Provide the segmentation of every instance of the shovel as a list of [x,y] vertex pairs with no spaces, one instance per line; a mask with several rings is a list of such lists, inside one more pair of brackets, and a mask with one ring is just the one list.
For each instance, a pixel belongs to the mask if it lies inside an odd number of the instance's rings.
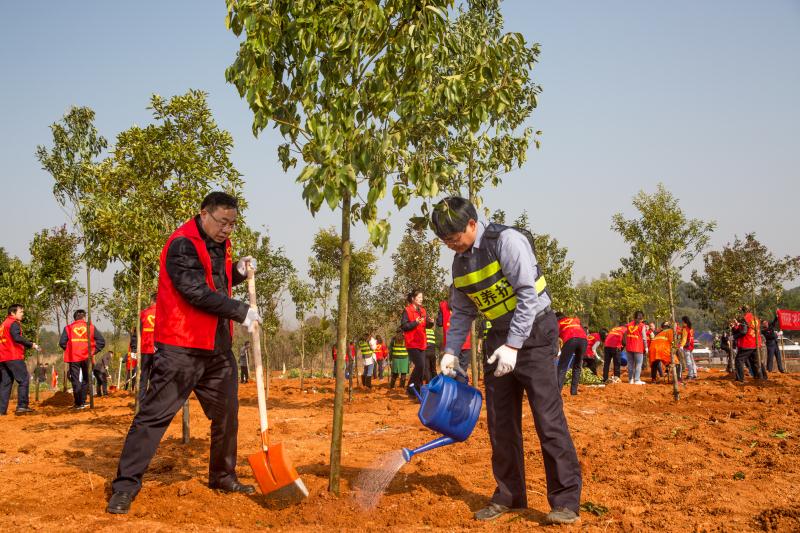
[[[270,445],[268,437],[268,429],[266,401],[260,339],[260,323],[255,323],[251,335],[251,343],[255,365],[260,425],[261,450],[247,457],[257,482],[263,494],[276,495],[281,499],[297,500],[308,496],[308,491],[295,469],[285,455],[283,447],[280,443]],[[247,276],[250,307],[256,309],[256,301],[254,272],[248,263]]]

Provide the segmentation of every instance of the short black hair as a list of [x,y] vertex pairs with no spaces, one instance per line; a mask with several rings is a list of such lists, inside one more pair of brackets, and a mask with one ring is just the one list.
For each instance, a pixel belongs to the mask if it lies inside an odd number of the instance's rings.
[[86,311],[82,309],[77,309],[73,314],[73,318],[74,320],[78,320],[86,317]]
[[435,234],[439,237],[445,237],[465,231],[470,220],[479,220],[475,206],[468,200],[464,198],[452,196],[445,198],[436,204],[431,215],[432,226]]
[[637,310],[634,314],[634,320],[641,319],[643,320],[644,318],[644,314],[641,310]]
[[8,315],[10,315],[14,314],[20,309],[24,309],[24,307],[22,304],[14,303],[15,304],[11,304],[8,308]]
[[156,302],[157,298],[157,293],[153,292],[155,293],[151,293],[150,297],[150,301],[152,302]]
[[238,209],[238,200],[233,196],[227,193],[220,191],[215,191],[208,194],[203,200],[201,204],[201,210],[205,209],[209,212],[213,212],[218,207]]

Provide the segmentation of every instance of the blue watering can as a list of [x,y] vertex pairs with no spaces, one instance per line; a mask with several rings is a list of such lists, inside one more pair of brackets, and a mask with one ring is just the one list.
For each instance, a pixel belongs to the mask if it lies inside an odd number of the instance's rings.
[[443,446],[466,440],[472,432],[478,420],[482,404],[482,394],[478,389],[443,375],[439,374],[429,383],[421,388],[421,394],[412,385],[412,389],[420,401],[418,416],[422,424],[432,430],[444,435],[413,450],[406,448],[402,449],[404,459],[408,462],[415,455]]

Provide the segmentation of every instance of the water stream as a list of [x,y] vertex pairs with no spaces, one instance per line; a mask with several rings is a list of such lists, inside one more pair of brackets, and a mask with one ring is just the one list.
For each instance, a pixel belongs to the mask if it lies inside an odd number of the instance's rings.
[[399,470],[406,462],[403,456],[402,450],[395,450],[381,456],[371,465],[360,473],[355,482],[356,493],[355,497],[358,504],[363,510],[370,510],[375,508],[389,485]]

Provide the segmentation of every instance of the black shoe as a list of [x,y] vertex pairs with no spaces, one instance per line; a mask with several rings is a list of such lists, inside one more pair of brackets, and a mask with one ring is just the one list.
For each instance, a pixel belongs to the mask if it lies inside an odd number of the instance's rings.
[[33,409],[26,407],[17,407],[15,411],[15,415],[23,415],[34,412],[34,409]]
[[134,498],[134,494],[129,492],[114,492],[109,500],[106,511],[112,514],[127,514]]
[[575,512],[566,508],[556,508],[546,515],[545,520],[548,524],[572,524],[579,520],[579,515]]
[[492,502],[490,502],[488,506],[474,513],[474,519],[481,521],[490,521],[495,519],[508,512],[510,508],[506,506]]
[[216,490],[223,493],[231,493],[254,494],[256,488],[252,485],[248,485],[240,483],[236,480],[227,480],[219,483],[209,483],[209,488]]

